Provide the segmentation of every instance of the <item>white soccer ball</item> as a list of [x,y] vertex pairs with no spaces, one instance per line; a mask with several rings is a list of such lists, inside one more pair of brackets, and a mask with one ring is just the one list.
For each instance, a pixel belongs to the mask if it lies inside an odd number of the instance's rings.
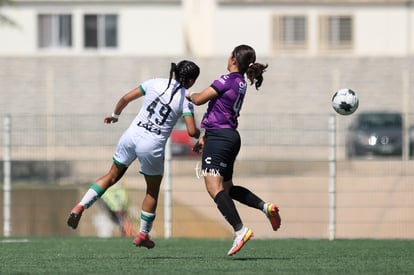
[[359,103],[358,95],[353,90],[346,88],[338,90],[333,96],[332,99],[332,104],[333,108],[338,114],[345,115],[349,115],[353,113],[358,109]]

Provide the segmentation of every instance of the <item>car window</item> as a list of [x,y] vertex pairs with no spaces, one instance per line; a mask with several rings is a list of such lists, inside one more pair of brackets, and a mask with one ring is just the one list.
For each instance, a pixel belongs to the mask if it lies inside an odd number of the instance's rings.
[[393,127],[402,127],[402,118],[400,114],[364,114],[366,115],[361,115],[360,120],[360,127],[363,128]]

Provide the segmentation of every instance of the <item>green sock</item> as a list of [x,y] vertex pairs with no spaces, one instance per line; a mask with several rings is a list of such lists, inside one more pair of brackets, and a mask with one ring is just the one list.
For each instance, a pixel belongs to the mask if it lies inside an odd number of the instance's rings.
[[92,189],[96,191],[99,197],[101,197],[105,191],[103,188],[96,183],[94,183],[89,187]]

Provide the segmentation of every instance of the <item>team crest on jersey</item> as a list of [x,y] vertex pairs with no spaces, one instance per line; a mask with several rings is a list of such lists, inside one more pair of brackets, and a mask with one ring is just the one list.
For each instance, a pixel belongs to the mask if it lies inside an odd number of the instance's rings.
[[226,76],[221,77],[223,78],[219,78],[219,81],[221,84],[225,84],[226,80],[228,77]]

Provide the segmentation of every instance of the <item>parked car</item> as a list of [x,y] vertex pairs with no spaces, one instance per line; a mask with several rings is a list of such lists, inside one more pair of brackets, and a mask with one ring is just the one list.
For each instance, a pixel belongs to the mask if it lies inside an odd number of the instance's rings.
[[177,122],[171,134],[171,152],[173,156],[197,156],[197,153],[193,152],[192,150],[194,143],[195,145],[196,140],[188,135],[184,119],[180,118]]
[[367,156],[402,156],[403,148],[403,123],[402,114],[398,112],[362,112],[355,115],[355,117],[349,127],[346,139],[346,152],[348,157]]

